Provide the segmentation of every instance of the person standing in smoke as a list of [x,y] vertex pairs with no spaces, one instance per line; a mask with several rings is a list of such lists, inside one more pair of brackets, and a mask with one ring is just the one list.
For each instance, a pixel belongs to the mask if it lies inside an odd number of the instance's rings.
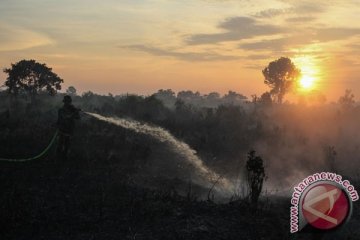
[[71,138],[73,134],[75,126],[75,120],[81,119],[79,113],[81,110],[77,108],[72,105],[72,98],[67,95],[63,97],[63,101],[64,105],[58,111],[57,128],[58,126],[59,136],[58,141],[57,152],[58,156],[59,156],[66,159],[70,148],[70,144]]

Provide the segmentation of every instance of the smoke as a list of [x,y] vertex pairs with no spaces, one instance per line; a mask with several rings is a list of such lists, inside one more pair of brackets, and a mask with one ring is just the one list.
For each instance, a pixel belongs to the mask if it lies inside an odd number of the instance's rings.
[[168,145],[174,151],[189,163],[195,168],[199,177],[196,181],[196,183],[205,187],[212,187],[219,192],[226,193],[230,194],[233,189],[233,184],[226,178],[220,175],[206,166],[202,160],[196,155],[196,151],[192,149],[189,145],[181,141],[175,137],[166,130],[158,126],[155,126],[133,120],[121,118],[106,117],[95,113],[86,112],[86,114],[94,117],[99,120],[107,122],[121,127],[127,129],[135,131],[135,132],[148,135],[163,143]]
[[[327,105],[315,107],[309,107],[292,105],[290,106],[275,106],[271,109],[267,109],[266,116],[262,120],[262,134],[253,145],[259,155],[263,157],[265,161],[265,168],[268,179],[265,185],[267,189],[283,191],[283,190],[290,189],[307,176],[316,172],[327,171],[334,171],[344,176],[353,178],[357,177],[360,166],[358,159],[360,155],[360,137],[357,131],[360,117],[360,108],[353,108],[352,110],[342,109],[335,105]],[[328,154],[329,148],[333,147],[336,154],[333,156],[334,160],[334,167],[331,166]]]
[[[187,144],[179,140],[166,130],[160,127],[128,119],[105,117],[97,114],[89,113],[93,117],[142,134],[148,135],[167,146],[167,149],[174,151],[176,155],[170,155],[165,152],[160,152],[161,156],[152,160],[162,159],[150,167],[152,172],[169,179],[178,177],[184,181],[191,181],[208,189],[219,179],[215,189],[222,196],[233,194],[244,186],[244,173],[240,170],[245,168],[246,154],[252,148],[263,158],[267,179],[262,190],[275,194],[290,195],[292,187],[307,176],[315,172],[328,171],[334,171],[349,179],[358,177],[360,166],[360,136],[357,131],[360,117],[360,108],[354,108],[350,110],[343,109],[336,105],[311,106],[293,105],[283,105],[263,109],[253,113],[252,109],[245,111],[245,116],[232,115],[228,117],[220,117],[224,121],[230,118],[234,121],[219,126],[213,130],[211,136],[215,136],[215,141],[220,141],[222,136],[226,134],[230,135],[226,140],[226,148],[230,143],[231,147],[220,150],[227,153],[223,156],[219,156],[217,161],[211,163],[212,168],[208,167]],[[335,151],[333,169],[329,163],[329,150],[332,146]],[[192,168],[177,168],[177,165],[184,165],[188,163]],[[234,153],[233,145],[239,145],[238,153]],[[227,173],[224,177],[212,169]],[[252,126],[256,123],[259,127],[253,128],[246,128],[246,126]],[[162,161],[170,156],[172,161]],[[149,175],[149,168],[145,173]],[[193,124],[203,123],[198,121]],[[236,179],[241,182],[236,184]]]

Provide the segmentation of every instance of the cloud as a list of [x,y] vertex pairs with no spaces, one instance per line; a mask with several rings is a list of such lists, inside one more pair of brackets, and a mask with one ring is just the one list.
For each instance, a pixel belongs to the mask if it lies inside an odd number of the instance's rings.
[[239,48],[246,50],[252,50],[250,51],[258,50],[281,51],[288,49],[290,47],[298,47],[313,43],[324,43],[339,40],[345,40],[351,37],[355,36],[360,35],[360,28],[351,28],[353,29],[345,28],[313,28],[306,30],[302,30],[302,34],[296,34],[290,35],[286,37],[275,39],[258,41],[239,44]]
[[270,59],[272,55],[259,54],[245,55],[241,56],[237,56],[223,55],[214,53],[184,52],[179,52],[152,47],[144,45],[130,45],[128,46],[121,46],[119,47],[138,51],[145,52],[152,55],[159,56],[171,57],[179,59],[183,61],[188,61],[192,62],[199,61],[222,61],[241,60],[239,59],[248,60],[263,60]]
[[322,29],[317,29],[316,38],[317,40],[322,41],[326,41],[341,40],[352,37],[358,35],[360,35],[360,28],[324,28]]
[[337,6],[338,4],[347,5],[356,5],[358,4],[358,0],[346,0],[348,1],[340,0],[319,0],[315,1],[311,0],[305,0],[301,1],[297,0],[280,0],[280,1],[288,4],[292,4],[311,5],[322,5]]
[[253,60],[262,60],[271,58],[271,55],[257,54],[253,54],[255,55],[250,55],[246,56],[246,59]]
[[206,44],[211,44],[229,41],[234,41],[251,38],[253,37],[271,35],[283,32],[285,30],[278,26],[267,24],[262,24],[258,22],[254,19],[249,17],[234,17],[227,19],[223,22],[218,25],[218,29],[219,28],[226,31],[222,33],[206,34],[196,34],[189,37],[186,41],[189,45]]
[[22,50],[45,45],[53,44],[54,42],[52,39],[45,35],[18,27],[7,25],[0,23],[0,51],[9,51]]
[[297,17],[287,18],[286,20],[287,22],[300,23],[310,22],[316,20],[316,18],[314,17],[309,16],[305,17],[306,16],[302,17]]
[[294,13],[301,14],[316,14],[324,12],[327,10],[327,5],[326,5],[322,3],[312,1],[310,2],[303,2],[299,1],[295,3],[294,2],[293,9],[292,7]]
[[259,12],[255,14],[254,13],[254,17],[261,18],[270,18],[287,13],[288,13],[290,9],[281,9],[269,8],[271,9],[264,10]]
[[191,52],[180,52],[153,47],[144,45],[130,45],[128,46],[122,46],[122,48],[126,48],[130,49],[144,52],[157,56],[162,56],[171,57],[186,61],[216,61],[233,60],[238,59],[241,57],[235,56],[223,55],[215,53]]
[[304,33],[300,34],[289,35],[289,36],[281,38],[267,40],[263,40],[254,42],[246,43],[239,44],[239,48],[246,50],[254,51],[255,50],[267,50],[276,52],[280,51],[284,51],[288,49],[290,47],[301,47],[301,46],[313,43],[315,40],[314,36],[309,32]]
[[248,69],[259,70],[261,70],[265,67],[259,64],[246,64],[244,67]]
[[[289,6],[291,7],[283,8],[271,8],[255,13],[253,16],[257,18],[271,18],[276,17],[282,15],[294,15],[300,18],[305,16],[301,16],[303,15],[309,15],[318,14],[326,11],[327,7],[327,5],[312,1],[313,2],[305,2],[297,1],[293,2],[289,1],[291,2],[286,2],[291,5]],[[296,15],[301,15],[299,16]]]
[[352,50],[360,50],[360,44],[356,43],[352,43],[345,46]]
[[267,40],[259,41],[247,43],[243,43],[239,45],[239,48],[246,50],[271,50],[273,51],[278,50],[282,50],[286,43],[286,39],[284,38],[280,39]]

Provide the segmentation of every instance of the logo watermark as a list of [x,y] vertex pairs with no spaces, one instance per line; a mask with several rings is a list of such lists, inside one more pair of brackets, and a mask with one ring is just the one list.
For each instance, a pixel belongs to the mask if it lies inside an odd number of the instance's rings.
[[290,232],[294,233],[299,231],[308,225],[319,230],[329,230],[337,228],[344,224],[350,217],[352,212],[352,202],[357,201],[359,196],[353,185],[352,186],[348,180],[343,180],[342,176],[338,174],[329,172],[323,172],[310,175],[301,181],[294,189],[291,200],[290,215]]

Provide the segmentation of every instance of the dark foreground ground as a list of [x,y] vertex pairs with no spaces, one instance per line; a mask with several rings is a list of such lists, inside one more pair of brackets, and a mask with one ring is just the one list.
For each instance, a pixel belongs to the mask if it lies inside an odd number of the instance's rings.
[[0,187],[1,191],[0,206],[0,213],[1,239],[49,239],[191,239],[359,239],[360,235],[358,230],[359,220],[358,216],[359,206],[355,204],[355,217],[340,231],[323,236],[307,234],[289,235],[289,199],[267,199],[262,202],[258,211],[253,211],[245,201],[219,204],[207,201],[197,201],[182,197],[173,192],[157,190],[147,190],[119,181],[115,170],[107,165],[103,168],[94,169],[95,165],[91,163],[85,164],[75,158],[67,161],[59,161],[48,157],[36,162],[26,163],[1,163],[0,174]]

